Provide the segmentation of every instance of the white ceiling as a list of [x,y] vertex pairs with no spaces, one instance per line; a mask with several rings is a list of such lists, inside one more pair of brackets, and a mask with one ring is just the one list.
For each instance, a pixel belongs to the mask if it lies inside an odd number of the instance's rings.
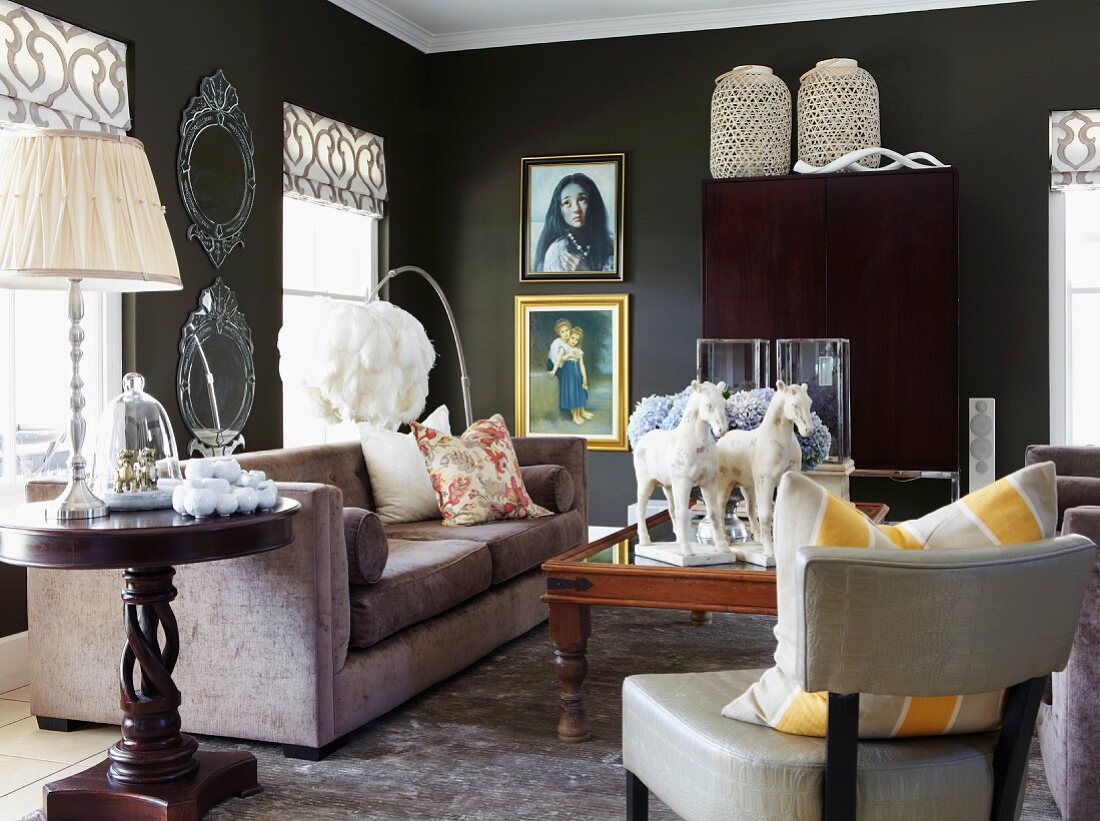
[[427,53],[538,43],[721,28],[1029,1],[1025,0],[329,0],[335,4]]

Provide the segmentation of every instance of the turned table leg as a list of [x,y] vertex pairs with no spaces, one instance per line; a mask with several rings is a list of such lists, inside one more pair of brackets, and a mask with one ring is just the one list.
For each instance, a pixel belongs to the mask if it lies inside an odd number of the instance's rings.
[[690,613],[690,623],[695,626],[701,626],[709,624],[712,622],[712,616],[709,611],[701,610],[692,610]]
[[549,620],[551,639],[555,647],[555,671],[561,687],[557,733],[560,740],[571,742],[588,741],[590,737],[586,707],[583,691],[583,682],[588,670],[586,654],[587,644],[591,629],[589,606],[569,603],[551,603]]
[[[123,714],[120,740],[108,751],[108,760],[74,776],[45,786],[45,810],[51,821],[74,818],[116,818],[186,821],[200,818],[210,806],[232,795],[250,795],[260,791],[254,755],[243,752],[199,752],[195,738],[181,732],[179,709],[182,697],[171,676],[179,654],[179,632],[170,604],[176,597],[172,567],[129,569],[124,572],[125,587],[122,594],[127,643],[120,664],[120,704]],[[140,669],[140,686],[135,686],[136,667]]]

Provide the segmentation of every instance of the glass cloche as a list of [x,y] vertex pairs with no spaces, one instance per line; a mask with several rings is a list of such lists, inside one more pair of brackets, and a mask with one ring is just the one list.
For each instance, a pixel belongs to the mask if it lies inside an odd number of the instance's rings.
[[162,404],[144,391],[145,381],[139,373],[128,373],[123,378],[123,392],[108,404],[100,419],[92,468],[93,491],[114,510],[145,510],[171,507],[172,490],[181,479],[177,451],[170,421]]

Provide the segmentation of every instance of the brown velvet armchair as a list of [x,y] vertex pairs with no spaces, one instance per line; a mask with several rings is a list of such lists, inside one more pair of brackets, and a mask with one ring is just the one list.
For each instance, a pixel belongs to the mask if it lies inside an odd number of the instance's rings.
[[[1100,560],[1098,556],[1087,591],[1069,661],[1064,671],[1054,674],[1040,713],[1039,737],[1044,765],[1051,792],[1066,821],[1094,820],[1100,810],[1100,688]],[[1050,460],[1056,464],[1059,516],[1063,534],[1080,534],[1100,545],[1100,447],[1081,447],[1034,445],[1027,447],[1025,464]]]

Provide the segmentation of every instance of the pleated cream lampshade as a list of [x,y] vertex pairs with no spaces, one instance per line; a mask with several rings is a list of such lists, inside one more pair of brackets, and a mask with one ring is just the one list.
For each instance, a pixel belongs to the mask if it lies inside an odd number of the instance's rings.
[[182,287],[178,265],[162,206],[142,143],[130,137],[86,131],[49,130],[0,132],[0,288],[63,289],[71,278],[81,278],[84,289],[126,292],[176,290]]

